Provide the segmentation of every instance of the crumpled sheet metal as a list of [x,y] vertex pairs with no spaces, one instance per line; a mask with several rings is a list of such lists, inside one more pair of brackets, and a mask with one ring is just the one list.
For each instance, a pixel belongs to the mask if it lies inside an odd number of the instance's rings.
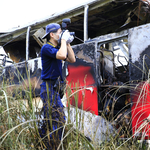
[[[70,110],[70,117],[71,123],[72,123],[74,128],[76,128],[76,114],[77,112],[78,122],[78,130],[91,140],[96,144],[101,144],[103,141],[108,140],[109,140],[111,134],[113,137],[115,134],[115,128],[107,121],[102,117],[100,116],[98,116],[89,112],[84,111],[80,109],[76,109],[75,107],[71,107]],[[68,121],[68,113],[67,106],[64,110],[67,119]],[[67,121],[66,122],[67,124]]]

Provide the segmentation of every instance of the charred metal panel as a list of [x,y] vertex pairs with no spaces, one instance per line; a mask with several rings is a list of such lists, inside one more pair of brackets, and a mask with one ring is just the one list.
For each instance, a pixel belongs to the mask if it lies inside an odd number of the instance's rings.
[[[97,69],[96,60],[96,53],[97,53],[95,45],[97,43],[91,42],[93,43],[80,44],[72,46],[74,52],[77,60],[76,63],[73,64],[69,63],[69,65],[72,65],[77,66],[81,64],[81,63],[85,65],[86,66],[91,66],[92,68],[93,73],[92,73],[96,81],[96,67]],[[62,72],[64,77],[66,77],[69,73],[67,68],[68,64],[68,62],[65,62],[63,65],[63,72]]]
[[98,78],[98,70],[99,66],[97,58],[97,42],[88,42],[90,43],[79,44],[72,47],[77,58],[78,58],[85,62],[86,64],[91,65],[92,65],[93,70],[94,72],[93,76],[96,82]]
[[[9,66],[4,67],[3,71],[0,77],[0,81],[2,84],[3,80],[5,84],[6,83],[10,85],[12,85],[23,86],[24,90],[29,88],[29,78],[30,80],[31,86],[33,90],[35,95],[38,96],[39,96],[40,92],[40,86],[41,82],[40,78],[41,74],[41,59],[39,58],[36,59],[30,60],[27,62],[25,61],[21,63],[13,64]],[[13,90],[12,87],[10,90],[14,91]],[[14,87],[15,90],[15,86]],[[9,91],[9,88],[8,89]]]
[[72,47],[77,57],[80,57],[78,58],[83,59],[88,62],[94,62],[95,56],[95,42],[91,42],[93,43],[81,44],[73,46]]
[[129,31],[128,42],[129,40],[130,64],[130,81],[136,80],[140,80],[147,79],[149,70],[150,68],[150,24],[146,24],[148,25],[145,25],[131,29]]

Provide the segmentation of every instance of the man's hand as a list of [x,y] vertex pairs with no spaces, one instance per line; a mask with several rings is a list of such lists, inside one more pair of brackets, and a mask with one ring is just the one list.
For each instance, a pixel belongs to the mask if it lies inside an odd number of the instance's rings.
[[66,42],[68,44],[69,44],[74,40],[74,36],[72,35],[71,34]]
[[62,37],[60,38],[66,40],[67,43],[68,38],[69,40],[70,34],[68,30],[64,30],[66,31],[62,33]]

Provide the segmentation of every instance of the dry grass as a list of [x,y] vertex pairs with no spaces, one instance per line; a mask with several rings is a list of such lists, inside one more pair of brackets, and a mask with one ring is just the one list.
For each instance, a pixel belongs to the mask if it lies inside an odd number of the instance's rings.
[[[5,150],[22,150],[35,149],[40,150],[44,149],[44,144],[43,144],[38,132],[38,124],[42,119],[38,117],[39,111],[39,101],[35,102],[36,101],[32,94],[31,88],[27,89],[23,98],[22,94],[22,90],[21,86],[15,88],[16,96],[12,97],[11,93],[7,93],[8,85],[3,85],[0,90],[0,145],[0,149]],[[144,137],[142,144],[138,142],[138,140],[128,131],[132,129],[123,127],[115,130],[115,134],[105,134],[105,140],[102,140],[101,144],[99,144],[93,140],[89,140],[89,139],[85,137],[84,132],[81,132],[81,130],[78,130],[78,117],[81,115],[76,115],[76,127],[73,126],[72,122],[68,121],[65,125],[65,129],[63,133],[63,137],[58,148],[63,150],[84,150],[82,149],[89,150],[120,150],[127,149],[134,150],[143,149],[147,149],[147,145],[144,141]],[[127,133],[125,138],[121,139],[119,133],[122,132]],[[149,122],[145,122],[137,129],[139,130]],[[111,124],[115,119],[114,117],[111,121]],[[74,94],[70,92],[70,97]],[[127,84],[123,86],[130,87]],[[115,89],[114,96],[117,91]],[[28,105],[25,104],[28,100]],[[68,115],[69,114],[70,110],[68,110]],[[75,92],[76,95],[79,92]],[[84,126],[84,123],[81,125]],[[70,107],[67,108],[70,109]],[[77,110],[77,108],[74,109]]]

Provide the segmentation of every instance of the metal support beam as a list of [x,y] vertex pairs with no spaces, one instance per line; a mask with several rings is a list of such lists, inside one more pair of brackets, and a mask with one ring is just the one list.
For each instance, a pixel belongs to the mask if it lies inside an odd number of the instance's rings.
[[26,61],[30,60],[29,59],[29,41],[30,31],[31,27],[29,25],[27,29],[26,40]]
[[85,5],[84,10],[84,43],[87,39],[88,41],[88,12],[89,6],[87,5]]

